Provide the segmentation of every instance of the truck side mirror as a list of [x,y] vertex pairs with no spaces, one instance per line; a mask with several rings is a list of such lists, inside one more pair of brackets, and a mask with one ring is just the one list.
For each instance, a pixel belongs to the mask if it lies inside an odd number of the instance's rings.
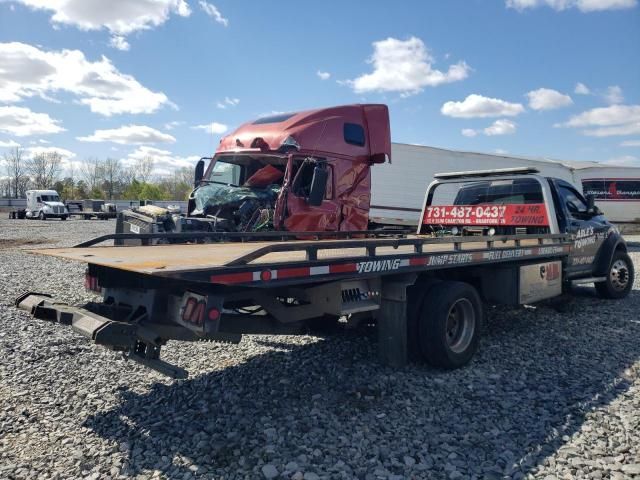
[[601,213],[601,212],[597,206],[595,204],[595,195],[593,194],[589,194],[586,196],[587,204],[587,213],[594,216],[602,214]]
[[204,173],[205,163],[203,159],[200,159],[197,163],[195,168],[194,185],[194,186],[198,186],[204,175]]
[[313,206],[319,206],[321,205],[325,195],[328,176],[328,171],[324,168],[320,166],[315,166],[309,194],[307,201],[308,205]]

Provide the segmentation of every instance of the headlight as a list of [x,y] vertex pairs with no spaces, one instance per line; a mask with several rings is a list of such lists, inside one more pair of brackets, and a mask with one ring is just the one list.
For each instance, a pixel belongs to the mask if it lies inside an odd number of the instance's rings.
[[451,234],[454,235],[454,236],[459,234],[459,230],[457,226],[453,226],[451,229]]
[[488,229],[487,234],[489,236],[494,236],[496,232],[495,228],[492,227]]

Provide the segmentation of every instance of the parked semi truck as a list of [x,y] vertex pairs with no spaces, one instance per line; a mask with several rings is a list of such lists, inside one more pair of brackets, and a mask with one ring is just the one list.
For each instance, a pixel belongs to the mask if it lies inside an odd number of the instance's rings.
[[9,218],[16,219],[33,219],[46,220],[52,218],[58,218],[65,221],[69,216],[69,211],[61,201],[57,191],[53,190],[28,190],[26,193],[26,208],[14,210],[9,212]]
[[[399,367],[410,359],[445,368],[466,366],[478,349],[487,304],[531,304],[569,292],[574,284],[594,284],[600,297],[620,300],[628,295],[634,282],[634,269],[624,239],[593,204],[593,196],[585,199],[571,184],[560,179],[543,177],[534,169],[513,169],[440,174],[426,189],[419,228],[412,234],[384,231],[346,230],[363,227],[367,210],[346,202],[339,209],[327,206],[326,223],[331,219],[337,230],[318,232],[323,213],[315,211],[306,218],[302,212],[342,196],[352,181],[366,198],[366,170],[372,164],[364,159],[347,174],[336,178],[337,187],[327,200],[317,193],[318,177],[324,181],[330,176],[312,174],[306,200],[286,178],[281,189],[291,188],[288,199],[274,201],[291,202],[292,209],[268,216],[275,225],[288,224],[299,231],[269,232],[160,232],[138,234],[141,239],[192,243],[145,246],[94,246],[107,240],[123,241],[133,236],[129,232],[102,236],[73,248],[42,250],[36,253],[88,263],[85,285],[103,298],[80,307],[66,305],[43,294],[25,293],[16,300],[16,305],[41,318],[66,324],[98,345],[124,352],[124,356],[175,378],[185,378],[188,372],[159,358],[161,348],[168,340],[240,342],[242,334],[292,334],[308,332],[308,325],[345,319],[353,325],[363,321],[377,326],[381,358],[385,363]],[[197,194],[192,198],[194,208],[216,213],[223,208],[200,200]],[[292,154],[286,154],[285,171],[292,168]],[[311,162],[313,173],[323,168],[317,162]],[[334,129],[334,133],[341,142],[343,129]],[[216,178],[213,164],[206,179]],[[195,243],[205,237],[216,241],[211,243]],[[243,184],[242,172],[233,184]]]

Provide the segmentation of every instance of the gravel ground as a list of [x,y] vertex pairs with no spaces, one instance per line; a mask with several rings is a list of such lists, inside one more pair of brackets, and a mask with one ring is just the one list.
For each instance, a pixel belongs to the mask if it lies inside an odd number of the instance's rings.
[[[4,221],[0,219],[0,478],[287,478],[311,480],[322,478],[398,479],[405,478],[546,478],[640,479],[640,282],[625,301],[601,301],[586,287],[570,302],[555,302],[536,307],[491,309],[480,351],[469,367],[446,373],[418,365],[396,370],[377,364],[375,337],[371,332],[344,333],[322,339],[314,337],[247,336],[239,345],[170,343],[163,351],[164,358],[190,370],[191,378],[174,382],[89,343],[66,327],[35,320],[12,306],[12,299],[23,290],[40,290],[77,304],[91,298],[82,288],[84,266],[52,258],[34,256],[23,251],[34,246],[67,245],[114,230],[114,221]],[[632,255],[640,267],[640,246],[635,242]]]

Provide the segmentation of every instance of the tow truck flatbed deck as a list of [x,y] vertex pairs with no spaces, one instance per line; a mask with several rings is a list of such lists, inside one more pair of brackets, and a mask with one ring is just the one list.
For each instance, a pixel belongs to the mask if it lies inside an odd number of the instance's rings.
[[402,270],[432,266],[442,267],[467,264],[497,262],[508,259],[569,254],[570,246],[563,235],[544,234],[497,237],[437,237],[414,235],[403,238],[379,238],[306,241],[300,240],[276,242],[237,242],[144,246],[107,246],[99,247],[42,249],[34,253],[68,259],[114,269],[154,276],[184,278],[200,282],[207,278],[210,283],[251,283],[251,277],[241,273],[269,271],[273,280],[307,276],[312,272],[320,274],[370,273],[362,263],[389,260],[393,263],[372,266],[373,271]]

